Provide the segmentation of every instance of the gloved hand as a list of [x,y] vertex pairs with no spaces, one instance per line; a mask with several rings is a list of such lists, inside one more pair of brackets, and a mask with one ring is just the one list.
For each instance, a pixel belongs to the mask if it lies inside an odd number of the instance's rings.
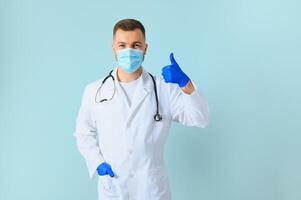
[[184,87],[190,80],[190,79],[181,69],[175,60],[174,57],[173,53],[170,54],[170,59],[171,65],[168,65],[162,68],[162,75],[166,83],[170,83],[169,82],[173,83],[177,83],[180,87]]
[[100,164],[97,169],[98,175],[102,176],[107,175],[111,175],[109,176],[114,177],[114,173],[111,168],[111,167],[108,163],[104,162]]

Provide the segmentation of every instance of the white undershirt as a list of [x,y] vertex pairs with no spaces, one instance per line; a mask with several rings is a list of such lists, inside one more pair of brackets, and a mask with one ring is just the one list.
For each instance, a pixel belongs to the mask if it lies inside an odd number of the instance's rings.
[[140,77],[132,81],[125,83],[127,82],[119,82],[121,87],[127,98],[129,102],[130,107],[131,106],[133,95],[134,97],[134,93],[139,80],[140,80],[141,75]]

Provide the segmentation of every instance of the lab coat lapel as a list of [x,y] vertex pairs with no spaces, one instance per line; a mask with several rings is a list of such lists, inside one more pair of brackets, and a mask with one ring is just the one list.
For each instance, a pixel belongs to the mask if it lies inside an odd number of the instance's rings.
[[126,125],[127,127],[131,124],[130,123],[135,115],[139,110],[141,107],[141,105],[148,94],[150,93],[152,85],[152,80],[150,80],[151,78],[144,68],[142,66],[142,71],[141,78],[138,82],[137,86],[136,87],[134,95],[132,99],[132,104],[129,110],[128,116],[127,118]]
[[119,99],[120,105],[120,111],[126,120],[126,126],[128,127],[133,118],[140,108],[143,101],[153,88],[153,84],[150,76],[146,70],[142,67],[142,71],[141,78],[138,82],[137,86],[136,87],[134,95],[132,99],[132,103],[130,107],[130,105],[126,96],[126,95],[121,87],[117,77],[117,71],[118,67],[116,67],[112,73],[115,79],[116,91],[117,98]]

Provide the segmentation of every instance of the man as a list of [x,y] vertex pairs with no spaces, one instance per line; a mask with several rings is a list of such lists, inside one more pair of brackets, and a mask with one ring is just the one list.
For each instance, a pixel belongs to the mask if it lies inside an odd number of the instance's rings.
[[163,154],[164,146],[172,121],[178,122],[188,126],[194,126],[204,128],[209,124],[209,111],[207,103],[203,95],[181,69],[171,52],[170,57],[170,64],[162,68],[162,78],[153,76],[146,72],[145,68],[141,66],[147,51],[147,46],[145,38],[145,29],[139,21],[132,19],[125,19],[118,22],[114,27],[112,48],[117,64],[113,71],[106,77],[89,84],[85,88],[80,109],[78,115],[74,135],[76,139],[78,148],[85,160],[91,178],[98,174],[98,187],[99,199],[104,200],[118,199],[157,200],[171,200],[170,186],[164,164]]

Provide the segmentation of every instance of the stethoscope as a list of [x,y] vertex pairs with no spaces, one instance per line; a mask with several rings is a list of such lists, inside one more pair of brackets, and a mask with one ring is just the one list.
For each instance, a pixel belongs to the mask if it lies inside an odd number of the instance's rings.
[[[115,84],[115,79],[113,75],[112,74],[113,70],[111,70],[109,74],[104,78],[101,84],[96,93],[95,98],[95,102],[97,103],[101,103],[105,101],[109,101],[112,100],[115,94],[116,87]],[[104,98],[98,101],[97,102],[97,97],[101,90],[101,89],[109,77],[110,79],[111,77],[114,83],[114,89],[112,97],[109,99]],[[148,73],[151,77],[153,82],[155,95],[156,103],[156,114],[154,115],[154,119],[157,123],[158,122],[162,120],[162,116],[159,112],[159,104],[157,92],[157,88],[155,80],[152,74],[148,72]]]

